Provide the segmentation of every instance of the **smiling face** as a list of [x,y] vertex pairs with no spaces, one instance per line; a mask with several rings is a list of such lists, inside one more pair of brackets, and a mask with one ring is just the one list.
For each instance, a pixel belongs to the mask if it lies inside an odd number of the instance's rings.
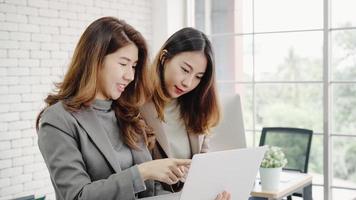
[[99,84],[98,91],[96,94],[95,98],[105,100],[109,99],[116,100],[120,97],[126,86],[134,79],[135,75],[135,65],[137,64],[138,56],[138,48],[134,44],[130,44],[119,49],[113,53],[109,54],[104,57],[103,66],[99,74]]
[[177,98],[191,91],[198,86],[206,70],[207,66],[207,61],[206,57],[203,52],[197,51],[190,52],[183,52],[176,55],[165,63],[164,80],[166,89],[171,98]]

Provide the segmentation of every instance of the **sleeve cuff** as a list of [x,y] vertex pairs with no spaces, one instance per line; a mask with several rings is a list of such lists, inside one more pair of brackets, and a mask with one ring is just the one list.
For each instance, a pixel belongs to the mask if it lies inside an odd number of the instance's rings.
[[134,189],[134,193],[138,193],[146,190],[146,186],[138,170],[138,169],[137,165],[135,165],[129,169],[132,176],[133,187]]

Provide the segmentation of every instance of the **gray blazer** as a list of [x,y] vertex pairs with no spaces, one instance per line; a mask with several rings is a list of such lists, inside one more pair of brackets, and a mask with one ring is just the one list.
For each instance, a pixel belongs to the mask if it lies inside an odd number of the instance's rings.
[[[114,150],[108,138],[103,136],[104,131],[95,115],[95,111],[90,108],[84,108],[77,112],[70,112],[65,110],[62,103],[59,102],[46,109],[41,118],[38,134],[38,144],[50,173],[51,180],[55,189],[56,199],[62,200],[75,199],[83,199],[87,200],[92,199],[111,199],[130,200],[136,197],[155,196],[154,187],[155,182],[151,180],[145,181],[146,190],[135,196],[134,191],[132,174],[129,169],[121,170],[118,158],[114,158]],[[134,164],[138,164],[143,162],[152,160],[151,156],[145,144],[143,142],[139,144],[142,150],[131,150],[133,158]]]

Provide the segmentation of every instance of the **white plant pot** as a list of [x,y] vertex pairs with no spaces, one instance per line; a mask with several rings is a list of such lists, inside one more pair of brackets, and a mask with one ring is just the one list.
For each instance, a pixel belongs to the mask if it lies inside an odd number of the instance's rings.
[[261,184],[262,190],[278,190],[280,181],[280,175],[282,170],[281,166],[280,168],[260,168],[260,174]]

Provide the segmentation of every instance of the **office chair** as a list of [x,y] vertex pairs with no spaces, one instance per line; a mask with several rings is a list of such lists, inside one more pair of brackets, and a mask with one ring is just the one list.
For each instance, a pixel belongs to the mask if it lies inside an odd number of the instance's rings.
[[[260,140],[259,146],[268,145],[281,147],[288,161],[287,165],[282,169],[289,170],[298,171],[302,173],[308,173],[308,167],[311,144],[313,132],[312,130],[295,128],[279,127],[266,127],[262,129],[262,134]],[[302,197],[302,192],[300,193],[294,193],[291,195],[298,196]],[[290,195],[286,199],[291,200],[292,199]]]

